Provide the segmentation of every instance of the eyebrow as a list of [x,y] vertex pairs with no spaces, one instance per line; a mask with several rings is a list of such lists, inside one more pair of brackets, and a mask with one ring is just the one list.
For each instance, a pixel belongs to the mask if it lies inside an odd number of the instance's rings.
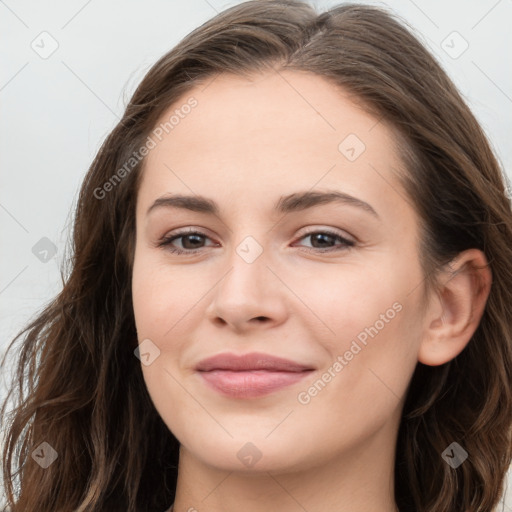
[[[293,212],[302,211],[320,205],[334,203],[339,203],[357,207],[371,214],[377,218],[380,218],[376,211],[371,205],[364,201],[348,194],[338,191],[319,192],[315,191],[308,191],[304,192],[299,192],[280,197],[274,206],[274,210],[282,214]],[[169,208],[173,207],[203,213],[219,216],[220,209],[216,202],[203,196],[193,195],[194,196],[186,195],[173,194],[163,196],[155,200],[148,210],[146,215],[158,208],[164,207]]]

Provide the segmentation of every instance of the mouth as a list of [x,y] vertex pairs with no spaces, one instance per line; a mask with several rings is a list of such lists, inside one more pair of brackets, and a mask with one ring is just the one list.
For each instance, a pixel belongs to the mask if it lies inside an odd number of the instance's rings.
[[273,371],[263,370],[241,371],[219,370],[214,370],[206,372],[200,372],[201,378],[214,389],[224,395],[236,398],[254,398],[270,394],[298,382],[314,370],[306,370],[299,372]]
[[217,392],[232,398],[255,398],[267,395],[299,382],[314,371],[312,367],[286,359],[259,353],[253,353],[240,356],[233,354],[225,353],[203,360],[196,366],[196,370],[204,382]]

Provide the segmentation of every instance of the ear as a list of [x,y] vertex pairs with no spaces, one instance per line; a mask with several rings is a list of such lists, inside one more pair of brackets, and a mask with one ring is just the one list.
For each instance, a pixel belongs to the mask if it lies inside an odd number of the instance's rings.
[[486,257],[482,251],[475,249],[470,249],[461,253],[449,264],[449,271],[442,273],[436,295],[432,300],[425,319],[426,331],[419,348],[418,360],[425,365],[435,366],[443,364],[453,359],[466,347],[477,328],[482,317],[491,287],[492,275]]

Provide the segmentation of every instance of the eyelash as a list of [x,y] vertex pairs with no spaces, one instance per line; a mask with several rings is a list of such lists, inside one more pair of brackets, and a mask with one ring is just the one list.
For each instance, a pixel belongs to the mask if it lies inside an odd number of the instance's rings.
[[[205,248],[204,247],[193,249],[181,249],[176,247],[172,247],[171,244],[174,240],[184,237],[194,235],[198,235],[206,238],[210,238],[203,233],[193,230],[188,231],[183,231],[175,234],[169,237],[164,237],[157,243],[157,247],[162,247],[174,254],[183,255],[181,254],[191,255],[195,254]],[[349,249],[355,245],[356,243],[343,237],[337,233],[326,229],[328,230],[319,230],[311,231],[302,235],[298,240],[317,234],[329,235],[342,242],[343,246],[331,247],[325,249],[317,248],[302,248],[308,252],[317,252],[322,253],[345,250]]]

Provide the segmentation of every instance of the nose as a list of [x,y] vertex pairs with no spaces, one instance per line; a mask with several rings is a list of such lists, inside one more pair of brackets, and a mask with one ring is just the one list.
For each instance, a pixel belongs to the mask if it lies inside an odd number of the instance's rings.
[[287,288],[276,274],[278,274],[275,269],[269,267],[265,251],[257,258],[252,263],[240,256],[237,252],[233,250],[233,254],[229,261],[227,270],[209,295],[210,301],[206,309],[207,318],[219,327],[230,328],[238,332],[274,327],[284,322],[287,316],[286,293]]

